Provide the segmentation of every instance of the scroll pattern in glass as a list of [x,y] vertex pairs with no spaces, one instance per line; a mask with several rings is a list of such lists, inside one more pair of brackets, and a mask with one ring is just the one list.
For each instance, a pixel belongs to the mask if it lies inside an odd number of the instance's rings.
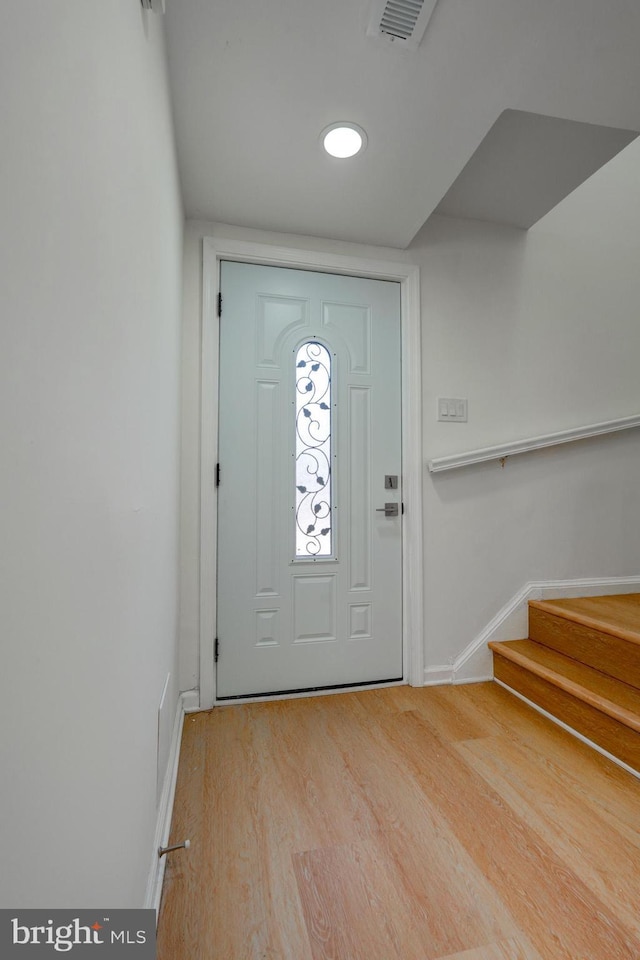
[[300,347],[296,355],[296,383],[295,508],[296,558],[327,557],[332,556],[331,463],[331,358],[327,348],[315,341],[308,341]]

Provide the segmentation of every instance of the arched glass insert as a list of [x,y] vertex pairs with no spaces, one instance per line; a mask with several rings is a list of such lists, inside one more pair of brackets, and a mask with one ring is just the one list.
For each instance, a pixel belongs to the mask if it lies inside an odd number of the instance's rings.
[[301,345],[296,354],[295,425],[296,429],[295,452],[295,524],[296,558],[332,557],[331,457],[331,357],[325,346],[316,341],[309,341]]

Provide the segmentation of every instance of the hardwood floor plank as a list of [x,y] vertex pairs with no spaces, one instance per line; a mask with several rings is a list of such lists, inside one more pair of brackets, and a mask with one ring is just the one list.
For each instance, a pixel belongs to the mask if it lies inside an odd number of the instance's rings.
[[350,843],[357,839],[368,839],[377,828],[365,798],[358,794],[349,772],[336,749],[335,734],[328,730],[324,702],[329,701],[329,714],[334,697],[317,698],[312,710],[304,700],[266,704],[265,715],[268,721],[256,743],[259,753],[263,801],[270,813],[270,825],[280,824],[282,841],[286,837],[291,848],[297,851]]
[[[189,777],[187,808],[200,805],[203,811],[200,832],[194,835],[188,855],[192,858],[191,883],[172,884],[163,899],[162,913],[169,921],[160,925],[158,939],[158,958],[168,960],[194,957],[213,960],[240,957],[250,960],[312,960],[288,851],[274,849],[268,810],[261,802],[260,760],[255,745],[267,727],[266,711],[247,708],[224,707],[208,714],[199,731],[187,727],[187,737],[201,735],[206,759],[198,775]],[[184,814],[177,801],[173,834],[183,830]]]
[[390,710],[380,706],[380,702],[391,701],[394,705],[399,702],[399,697],[389,698],[378,698],[377,702],[365,695],[361,695],[363,708],[367,710],[369,716],[378,717],[385,713],[398,713],[410,710],[419,714],[425,721],[434,725],[443,739],[450,741],[467,740],[479,737],[488,737],[500,733],[501,727],[494,719],[479,712],[476,706],[460,694],[460,687],[446,685],[429,688],[426,698],[424,688],[403,687],[401,698],[402,709]]
[[[572,781],[561,770],[540,762],[540,758],[505,739],[492,739],[458,744],[457,749],[465,759],[502,797],[527,825],[546,841],[569,868],[574,871],[608,909],[620,917],[635,936],[640,937],[640,917],[636,908],[640,900],[639,848],[625,844],[623,835],[602,816],[594,804],[575,804]],[[640,783],[635,791],[640,802]]]
[[[416,782],[404,761],[379,729],[375,719],[370,717],[365,725],[352,725],[348,738],[336,738],[354,780],[368,800],[379,827],[379,844],[396,889],[402,890],[410,928],[418,933],[424,956],[435,957],[513,935],[518,930],[499,896],[456,838],[455,834]],[[333,717],[338,716],[342,706],[335,704],[331,712]],[[403,951],[408,957],[409,943],[403,943]]]
[[501,727],[501,734],[509,740],[517,742],[522,750],[531,751],[550,767],[561,771],[566,779],[571,778],[573,798],[576,803],[597,805],[600,815],[614,826],[624,837],[626,842],[638,846],[640,842],[638,808],[638,779],[577,739],[496,684],[474,684],[461,687],[461,695],[471,700],[479,711],[490,714]]
[[374,842],[304,852],[293,857],[314,960],[334,960],[339,957],[366,957],[372,960],[423,960],[426,954],[407,948],[406,939],[413,934],[401,901],[389,879],[386,869]]
[[381,721],[432,801],[447,819],[459,840],[489,880],[499,891],[517,923],[542,955],[559,960],[574,960],[577,956],[596,960],[636,960],[640,954],[640,940],[636,939],[615,914],[611,913],[576,874],[556,855],[547,842],[534,833],[501,796],[489,786],[432,732],[416,714],[406,713],[399,717]]
[[490,944],[438,959],[439,960],[542,960],[540,954],[528,943],[521,937]]
[[354,708],[358,709],[363,716],[398,713],[407,710],[415,709],[415,688],[404,685],[401,686],[374,690],[368,690],[352,694]]
[[[158,932],[158,960],[631,960],[640,957],[632,899],[638,887],[638,782],[492,683],[458,687],[420,689],[400,688],[284,702],[225,707],[186,718],[171,840],[191,839],[192,847],[169,858]],[[616,865],[621,897],[615,898]]]

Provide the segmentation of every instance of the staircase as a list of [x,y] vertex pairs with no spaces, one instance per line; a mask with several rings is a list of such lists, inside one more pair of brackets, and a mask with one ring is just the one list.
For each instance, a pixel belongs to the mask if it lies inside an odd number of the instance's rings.
[[640,594],[529,602],[529,639],[488,643],[493,653],[495,678],[615,757],[640,773]]

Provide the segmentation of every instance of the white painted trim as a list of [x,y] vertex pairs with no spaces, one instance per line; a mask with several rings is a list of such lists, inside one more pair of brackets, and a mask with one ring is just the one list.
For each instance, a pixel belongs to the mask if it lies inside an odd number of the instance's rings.
[[586,737],[581,733],[568,725],[525,696],[502,681],[496,678],[494,682],[547,718],[590,747],[635,777],[640,779],[640,772],[636,770],[597,744]]
[[478,683],[491,682],[494,678],[492,673],[484,674],[473,676],[458,678],[454,677],[453,682],[454,685],[460,685]]
[[219,288],[219,266],[221,259],[396,281],[401,284],[403,485],[403,644],[404,681],[419,687],[424,681],[423,614],[422,474],[422,419],[420,289],[419,268],[413,264],[387,261],[229,239],[205,237],[203,243],[202,391],[201,438],[200,673],[200,709],[208,709],[216,703],[215,674],[213,657],[216,619],[216,598],[215,594],[217,494],[214,477],[218,440],[217,374],[219,359],[219,328],[216,307]]
[[465,453],[435,458],[427,462],[430,473],[446,471],[529,452],[552,446],[640,427],[640,414],[618,419],[552,433],[520,441],[514,441],[499,445],[483,448]]
[[219,325],[216,306],[219,289],[219,265],[216,248],[211,244],[203,241],[203,288],[201,344],[201,440],[200,444],[201,466],[200,489],[200,589],[199,704],[202,709],[209,709],[215,702],[216,693],[213,657],[217,611],[216,582],[217,558],[217,490],[215,482],[218,442],[218,405]]
[[555,599],[571,597],[606,595],[640,592],[640,576],[615,578],[608,577],[571,580],[533,581],[526,584],[496,615],[479,634],[459,655],[452,664],[453,683],[470,682],[473,677],[486,676],[490,679],[493,675],[492,656],[487,642],[525,638],[528,634],[528,601],[534,599]]
[[424,669],[424,679],[423,686],[429,686],[451,684],[453,681],[453,664],[447,665],[434,665]]
[[484,682],[493,680],[493,670],[475,675],[456,677],[453,662],[449,665],[440,665],[427,667],[424,672],[424,686],[455,685]]
[[402,343],[402,391],[403,491],[404,512],[403,523],[403,634],[405,675],[410,685],[421,686],[424,682],[423,533],[422,386],[421,312],[419,268],[410,268],[401,277]]
[[166,857],[158,858],[158,847],[167,845],[170,832],[178,769],[183,725],[186,707],[193,704],[192,692],[181,694],[178,699],[169,754],[157,816],[151,862],[144,903],[144,908],[154,908],[158,918],[166,863]]
[[188,714],[200,711],[199,700],[199,693],[197,689],[181,692],[181,696],[183,704],[184,713]]

